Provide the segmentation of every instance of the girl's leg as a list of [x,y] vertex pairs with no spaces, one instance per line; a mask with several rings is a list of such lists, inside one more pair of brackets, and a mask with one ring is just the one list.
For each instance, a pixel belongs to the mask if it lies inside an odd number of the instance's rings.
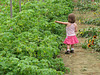
[[71,51],[69,52],[74,53],[74,44],[72,44],[71,47]]
[[73,45],[72,43],[71,48],[74,48],[74,44]]
[[70,46],[71,45],[67,44],[67,51],[70,51]]
[[70,46],[71,45],[67,44],[67,52],[66,50],[65,54],[69,54],[70,52]]

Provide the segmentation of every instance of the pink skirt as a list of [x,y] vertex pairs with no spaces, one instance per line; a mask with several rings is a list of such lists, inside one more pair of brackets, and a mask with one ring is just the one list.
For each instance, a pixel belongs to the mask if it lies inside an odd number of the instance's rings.
[[63,43],[66,44],[70,44],[70,45],[74,44],[79,43],[78,39],[77,39],[76,35],[74,36],[67,36],[67,39],[66,37]]

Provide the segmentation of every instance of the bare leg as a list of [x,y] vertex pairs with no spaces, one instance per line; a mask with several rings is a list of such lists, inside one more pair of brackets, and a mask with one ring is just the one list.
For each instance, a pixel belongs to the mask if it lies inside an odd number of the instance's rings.
[[74,53],[74,45],[75,44],[71,45],[71,51],[69,52]]
[[70,49],[70,45],[68,43],[67,46],[67,50]]
[[70,54],[70,46],[71,45],[67,44],[67,52],[66,50],[65,54]]
[[73,45],[72,43],[71,48],[74,48],[74,44]]

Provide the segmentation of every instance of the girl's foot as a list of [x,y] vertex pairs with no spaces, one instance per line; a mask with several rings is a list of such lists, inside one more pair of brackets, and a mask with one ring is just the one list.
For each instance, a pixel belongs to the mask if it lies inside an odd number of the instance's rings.
[[65,54],[70,54],[70,51],[66,51]]
[[71,50],[70,53],[74,53],[74,50]]

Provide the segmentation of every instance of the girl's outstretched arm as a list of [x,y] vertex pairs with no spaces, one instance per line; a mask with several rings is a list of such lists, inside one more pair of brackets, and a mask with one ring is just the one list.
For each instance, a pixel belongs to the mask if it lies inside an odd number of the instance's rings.
[[67,25],[69,23],[67,22],[55,21],[57,23],[63,24]]

